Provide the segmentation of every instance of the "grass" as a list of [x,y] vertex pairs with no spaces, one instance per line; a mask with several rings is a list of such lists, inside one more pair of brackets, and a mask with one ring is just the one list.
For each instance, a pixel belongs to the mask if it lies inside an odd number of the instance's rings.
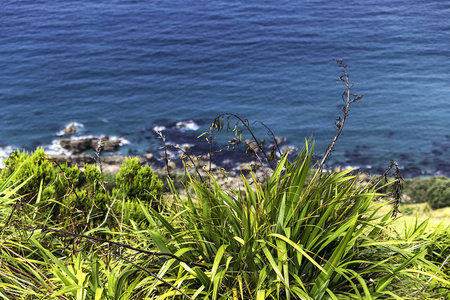
[[[349,170],[337,173],[324,173],[319,176],[308,176],[315,171],[311,163],[313,147],[308,144],[291,164],[284,156],[269,179],[263,184],[242,177],[243,190],[225,190],[211,177],[203,183],[188,175],[188,185],[185,196],[179,196],[175,188],[171,189],[173,200],[158,211],[149,206],[142,205],[136,210],[144,214],[147,226],[139,225],[131,215],[121,226],[92,228],[81,235],[58,228],[39,230],[42,217],[35,214],[22,214],[22,219],[14,218],[14,224],[5,227],[1,237],[2,257],[2,273],[12,276],[0,276],[3,297],[25,299],[27,295],[44,299],[47,294],[64,299],[319,299],[370,299],[405,298],[409,295],[424,296],[423,283],[434,275],[436,281],[450,285],[444,272],[439,270],[439,261],[434,262],[424,254],[428,249],[424,237],[435,240],[433,251],[439,251],[445,243],[440,236],[431,235],[420,226],[397,236],[389,233],[391,211],[384,202],[373,202],[376,190],[367,190]],[[13,208],[22,181],[15,190],[2,186],[7,192],[3,207]],[[33,212],[42,203],[43,199],[37,204],[30,204],[22,208]],[[6,209],[1,220],[8,219]]]
[[[450,226],[450,207],[448,207],[432,210],[429,205],[430,204],[426,203],[408,204],[401,204],[401,212],[397,218],[392,224],[396,230],[400,230],[404,227],[404,223],[409,224],[416,222],[416,220],[419,222],[423,222],[429,219],[429,226],[430,230],[434,230],[436,226]],[[389,206],[385,206],[379,210],[380,216],[389,212],[390,208]]]

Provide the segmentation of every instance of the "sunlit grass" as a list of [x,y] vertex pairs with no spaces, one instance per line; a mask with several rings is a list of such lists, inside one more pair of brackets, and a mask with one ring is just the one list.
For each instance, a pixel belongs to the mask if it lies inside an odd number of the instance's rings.
[[[397,217],[395,221],[391,223],[391,226],[397,230],[402,230],[405,223],[410,224],[416,222],[416,221],[421,222],[428,220],[428,224],[429,230],[433,230],[437,226],[450,226],[450,207],[443,208],[434,210],[431,209],[428,203],[419,203],[417,204],[400,204],[400,212]],[[380,209],[379,214],[383,215],[390,212],[391,206],[387,205]]]

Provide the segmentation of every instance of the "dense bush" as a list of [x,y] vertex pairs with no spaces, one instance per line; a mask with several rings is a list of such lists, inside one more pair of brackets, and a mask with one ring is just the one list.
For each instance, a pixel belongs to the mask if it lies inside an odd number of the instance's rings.
[[405,187],[404,192],[410,199],[409,201],[412,203],[421,203],[428,202],[432,209],[436,209],[445,207],[450,206],[450,179],[445,177],[440,177],[422,178],[418,177],[420,178],[407,179],[404,185]]
[[116,176],[116,186],[120,188],[120,192],[128,200],[140,200],[149,203],[154,202],[157,207],[162,195],[163,185],[162,181],[154,174],[152,170],[148,165],[141,166],[137,157],[134,158],[127,158],[120,169],[120,170]]
[[419,178],[414,178],[405,180],[405,189],[404,193],[410,197],[410,202],[413,203],[421,203],[428,202],[427,191],[430,186],[431,181],[432,182],[433,178],[425,178],[417,177]]
[[[46,157],[43,149],[38,149],[30,155],[26,152],[15,151],[5,162],[5,166],[0,174],[0,182],[6,181],[11,174],[15,173],[15,179],[27,180],[20,190],[20,195],[26,203],[35,205],[34,209],[40,211],[42,215],[50,215],[52,220],[57,223],[67,220],[67,216],[71,216],[70,221],[81,218],[85,221],[89,220],[93,225],[102,220],[109,208],[108,204],[114,204],[113,210],[119,213],[127,210],[127,216],[133,215],[136,219],[146,219],[142,215],[138,218],[139,210],[137,200],[142,200],[145,205],[153,203],[156,208],[159,204],[163,186],[162,181],[154,174],[149,166],[141,166],[136,158],[127,158],[117,175],[109,174],[102,174],[95,165],[85,164],[83,173],[76,166],[72,167],[65,163],[57,163]],[[114,201],[115,196],[121,200],[125,196],[124,201]]]
[[5,162],[5,166],[0,173],[0,180],[4,182],[15,170],[20,169],[16,175],[18,178],[29,179],[25,185],[21,189],[21,193],[27,202],[31,202],[35,201],[40,190],[42,194],[41,197],[44,199],[59,199],[67,193],[67,189],[78,186],[78,179],[81,171],[76,167],[69,167],[67,163],[61,164],[57,168],[53,161],[47,159],[43,149],[39,148],[31,155],[26,152],[14,151]]
[[[436,209],[450,206],[450,179],[445,177],[435,177],[427,178],[417,177],[419,178],[405,179],[403,194],[406,195],[405,200],[409,203],[423,203],[428,202],[432,209]],[[392,194],[392,185],[387,185],[378,190],[380,193]],[[394,181],[391,177],[387,182],[392,182]],[[374,176],[375,180],[378,176]]]
[[436,209],[445,207],[450,205],[450,179],[445,177],[435,177],[430,180],[428,188],[426,194],[428,201],[432,209]]

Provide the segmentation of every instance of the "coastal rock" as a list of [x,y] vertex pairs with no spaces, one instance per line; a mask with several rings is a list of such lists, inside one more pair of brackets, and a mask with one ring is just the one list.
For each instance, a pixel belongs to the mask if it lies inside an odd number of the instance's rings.
[[117,139],[112,139],[110,140],[108,136],[104,137],[100,138],[93,137],[95,138],[66,139],[61,139],[60,142],[61,147],[72,152],[76,154],[92,149],[96,149],[100,140],[102,144],[102,151],[114,151],[118,149],[120,145],[121,141]]
[[169,161],[168,164],[169,169],[174,170],[176,169],[176,163],[172,161]]
[[368,182],[370,179],[370,175],[368,173],[362,172],[364,173],[359,173],[358,178],[359,181],[364,182]]
[[283,137],[284,138],[280,137],[275,137],[275,140],[278,145],[282,144],[283,143],[287,142],[287,138]]
[[[106,138],[102,138],[103,148],[102,146],[103,151],[114,151],[118,149],[120,145],[121,141],[117,139],[111,140],[110,141],[109,137],[104,137]],[[93,141],[94,145],[97,145],[98,143],[98,139],[95,141]]]
[[290,146],[286,146],[281,149],[282,155],[285,155],[286,153],[291,154],[295,153],[298,150],[294,147]]
[[91,141],[88,139],[61,139],[60,142],[61,147],[74,153],[80,153],[89,149],[91,145]]
[[239,165],[239,169],[242,173],[246,174],[256,170],[256,169],[260,166],[252,162],[250,163],[243,163]]
[[213,163],[209,164],[209,162],[205,162],[207,163],[202,163],[201,165],[202,169],[206,171],[215,170],[217,169],[217,165]]
[[251,150],[251,153],[258,153],[260,149],[258,143],[254,141],[248,140],[246,140],[245,143],[248,150]]
[[56,155],[49,155],[51,159],[52,159],[56,161],[62,161],[67,162],[71,165],[75,165],[79,167],[80,168],[84,167],[84,164],[94,164],[96,159],[92,156],[83,154],[77,155],[72,155],[58,154]]
[[64,133],[67,135],[72,135],[76,133],[77,131],[76,125],[75,123],[71,123],[64,129]]
[[440,151],[435,149],[431,151],[431,153],[437,156],[443,155],[444,154]]

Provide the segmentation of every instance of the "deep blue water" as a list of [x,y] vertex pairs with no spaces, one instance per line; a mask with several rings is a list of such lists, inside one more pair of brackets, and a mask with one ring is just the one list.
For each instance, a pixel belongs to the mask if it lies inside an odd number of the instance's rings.
[[[191,118],[200,126],[199,130],[182,132],[190,137],[202,134],[216,115],[226,112],[238,113],[251,121],[261,120],[278,136],[287,138],[290,145],[301,148],[306,137],[313,136],[318,154],[324,151],[334,135],[333,121],[340,113],[342,86],[335,81],[342,74],[333,59],[342,57],[348,65],[351,81],[355,82],[354,92],[365,96],[362,100],[352,105],[344,132],[330,161],[330,165],[357,166],[376,172],[388,166],[391,158],[399,162],[406,176],[450,174],[450,2],[417,0],[322,1],[94,1],[4,0],[0,5],[0,145],[1,149],[47,147],[57,138],[56,133],[72,122],[83,124],[79,135],[109,135],[125,138],[129,143],[120,149],[121,154],[156,152],[161,145],[152,128]],[[169,142],[183,141],[182,134],[165,131]],[[255,124],[255,131],[262,138],[267,138],[266,131]]]

